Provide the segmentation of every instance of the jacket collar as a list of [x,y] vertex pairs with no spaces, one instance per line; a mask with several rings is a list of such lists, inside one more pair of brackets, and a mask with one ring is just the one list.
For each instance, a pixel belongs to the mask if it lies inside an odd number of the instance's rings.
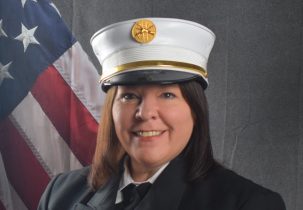
[[[156,180],[144,198],[136,208],[137,209],[152,210],[156,209],[158,210],[177,209],[180,204],[180,202],[186,187],[185,174],[185,163],[184,158],[178,157],[173,160],[170,163],[164,170]],[[103,186],[96,192],[93,195],[92,192],[88,192],[85,199],[89,198],[87,204],[80,203],[76,204],[74,210],[114,210],[116,196],[119,186],[120,179],[123,173],[123,170],[120,170],[119,176],[115,176],[111,178],[107,184]]]

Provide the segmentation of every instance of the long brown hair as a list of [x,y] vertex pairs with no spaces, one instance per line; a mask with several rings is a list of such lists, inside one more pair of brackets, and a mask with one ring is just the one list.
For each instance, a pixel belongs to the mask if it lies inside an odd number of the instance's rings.
[[89,178],[89,183],[94,190],[96,190],[102,185],[114,174],[118,173],[120,159],[121,159],[124,153],[116,134],[112,117],[112,108],[117,90],[116,85],[108,90],[105,101],[104,105],[102,108],[101,118],[99,124],[97,140],[95,152],[93,159],[90,173]]
[[[195,81],[184,82],[179,84],[183,96],[189,105],[195,117],[195,122],[193,132],[190,141],[183,151],[184,157],[186,158],[188,169],[187,176],[188,174],[188,180],[191,181],[205,176],[209,170],[215,163],[213,156],[211,142],[210,143],[208,106],[202,85]],[[115,97],[118,88],[114,86],[108,90],[100,121],[97,140],[97,144],[89,177],[89,182],[92,188],[96,190],[108,181],[110,177],[119,173],[119,164],[125,153],[119,141],[115,131],[112,115],[112,109]]]
[[183,96],[189,105],[192,111],[195,120],[192,135],[190,140],[188,144],[183,151],[187,164],[186,162],[188,168],[187,175],[189,181],[193,181],[196,179],[206,176],[209,169],[217,163],[214,159],[210,137],[209,120],[209,116],[207,100],[205,95],[204,90],[200,83],[196,81],[190,81],[192,82],[180,83],[180,88],[182,92]]

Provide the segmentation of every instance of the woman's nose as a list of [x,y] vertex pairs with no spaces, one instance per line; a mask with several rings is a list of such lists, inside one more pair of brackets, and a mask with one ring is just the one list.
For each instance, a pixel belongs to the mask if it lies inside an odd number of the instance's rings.
[[156,100],[152,98],[143,98],[138,105],[136,112],[135,117],[137,120],[143,120],[156,119],[158,116],[158,106]]

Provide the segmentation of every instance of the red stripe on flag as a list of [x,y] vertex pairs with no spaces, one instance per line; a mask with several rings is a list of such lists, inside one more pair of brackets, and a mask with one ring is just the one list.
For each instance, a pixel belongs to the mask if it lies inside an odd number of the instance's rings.
[[16,191],[28,209],[37,209],[38,203],[43,192],[50,179],[26,143],[23,137],[19,133],[10,120],[8,118],[0,122],[0,148],[3,158],[3,160],[9,181]]
[[52,122],[59,133],[69,146],[75,155],[83,165],[87,165],[91,163],[96,141],[97,129],[98,125],[96,121],[87,109],[81,102],[66,82],[59,73],[54,66],[50,66],[40,75],[31,91],[33,95],[41,106],[45,113]]

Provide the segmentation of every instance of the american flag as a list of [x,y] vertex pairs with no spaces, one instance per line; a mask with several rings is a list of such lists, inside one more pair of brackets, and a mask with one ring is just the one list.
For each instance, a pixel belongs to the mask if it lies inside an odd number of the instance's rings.
[[93,154],[100,110],[103,97],[98,82],[98,73],[79,44],[67,28],[54,4],[46,0],[0,0],[0,209],[13,210],[36,209],[41,195],[50,179],[55,175],[64,171],[79,168],[90,163]]

